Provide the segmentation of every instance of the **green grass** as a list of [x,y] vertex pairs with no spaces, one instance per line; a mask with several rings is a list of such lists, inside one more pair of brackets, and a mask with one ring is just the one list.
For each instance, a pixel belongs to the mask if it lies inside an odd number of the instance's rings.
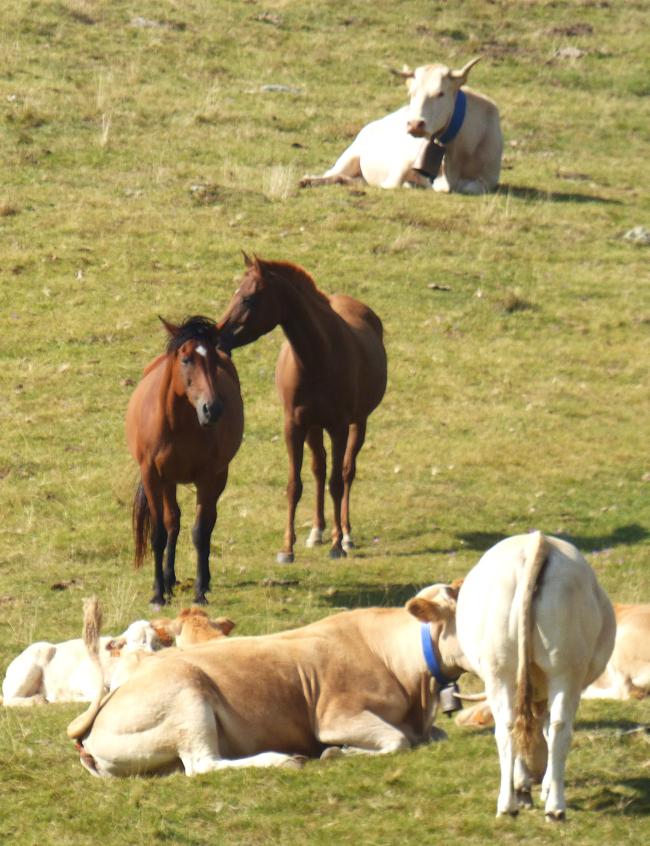
[[[172,320],[194,313],[220,316],[243,270],[242,252],[302,263],[326,292],[343,291],[367,301],[385,322],[390,379],[384,402],[371,417],[351,501],[357,549],[344,563],[298,545],[295,565],[275,565],[284,527],[287,461],[272,374],[282,338],[279,330],[234,354],[244,392],[246,431],[220,506],[213,542],[211,610],[234,618],[239,635],[269,632],[316,620],[342,607],[403,603],[419,586],[465,574],[484,550],[503,536],[536,528],[570,538],[587,556],[614,601],[647,602],[650,595],[649,406],[650,252],[621,239],[636,224],[650,228],[648,3],[550,2],[274,2],[36,2],[5,0],[0,31],[0,568],[0,673],[29,642],[79,636],[83,595],[101,596],[110,632],[150,613],[152,567],[133,573],[129,507],[137,473],[125,446],[123,414],[144,366],[165,344],[158,314]],[[464,734],[451,723],[450,743],[374,760],[311,763],[301,773],[245,772],[145,781],[97,782],[82,769],[64,730],[78,706],[0,712],[0,836],[17,844],[101,840],[108,843],[410,843],[451,837],[461,844],[571,841],[578,844],[648,840],[648,735],[621,732],[649,721],[647,702],[583,704],[567,771],[568,827],[546,827],[539,811],[514,822],[493,820],[499,779],[497,753],[490,733]],[[506,146],[500,191],[483,199],[371,188],[297,189],[298,178],[330,167],[363,124],[405,104],[405,88],[381,67],[441,60],[456,68],[480,53],[469,83],[499,103]],[[195,496],[183,489],[178,576],[193,577],[196,561],[189,537]],[[312,518],[313,486],[307,463],[297,525],[305,536]],[[554,57],[567,44],[587,52],[577,61]],[[290,587],[263,587],[267,576],[300,580]],[[301,94],[262,93],[266,84],[289,85]],[[166,23],[153,29],[129,26],[136,16]],[[593,31],[564,36],[565,28],[587,23]]]

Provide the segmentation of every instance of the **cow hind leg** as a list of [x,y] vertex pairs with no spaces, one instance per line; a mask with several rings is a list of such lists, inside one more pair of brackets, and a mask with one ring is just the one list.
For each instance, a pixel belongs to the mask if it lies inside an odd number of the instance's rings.
[[566,805],[564,793],[564,781],[566,762],[572,735],[572,726],[580,699],[580,692],[572,690],[572,684],[565,679],[566,684],[558,685],[555,691],[549,691],[550,708],[546,734],[548,749],[548,762],[542,785],[541,797],[545,800],[545,812],[547,821],[564,821],[566,817]]

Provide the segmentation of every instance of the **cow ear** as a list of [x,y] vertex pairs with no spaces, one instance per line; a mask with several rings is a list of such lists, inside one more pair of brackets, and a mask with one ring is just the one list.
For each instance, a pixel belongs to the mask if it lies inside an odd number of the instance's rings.
[[112,652],[121,650],[126,644],[126,638],[122,637],[118,637],[111,640],[106,643],[105,649]]
[[222,632],[226,637],[235,626],[235,623],[231,620],[224,617],[220,617],[212,621],[212,625]]
[[468,62],[461,70],[455,71],[450,71],[448,75],[450,79],[458,82],[459,87],[466,84],[469,72],[473,66],[483,58],[482,56],[478,56]]
[[421,622],[425,623],[442,622],[450,616],[449,609],[436,603],[430,601],[422,597],[415,597],[406,603],[406,610],[413,616]]
[[453,599],[457,599],[462,585],[465,579],[461,578],[455,580],[449,585],[448,590],[449,594],[451,595]]

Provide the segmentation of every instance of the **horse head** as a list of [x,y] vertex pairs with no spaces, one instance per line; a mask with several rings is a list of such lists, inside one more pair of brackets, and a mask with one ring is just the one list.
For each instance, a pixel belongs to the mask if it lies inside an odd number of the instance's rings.
[[193,316],[180,325],[172,324],[160,318],[170,337],[167,350],[168,355],[174,356],[174,378],[177,392],[185,394],[196,411],[199,424],[204,427],[216,425],[223,411],[223,405],[217,393],[217,367],[218,355],[216,351],[217,331],[216,323],[208,318],[200,316]]
[[237,288],[225,313],[217,325],[218,347],[228,353],[235,348],[249,344],[270,331],[282,321],[278,301],[269,289],[273,281],[269,264],[255,256],[252,261],[244,252],[246,270]]

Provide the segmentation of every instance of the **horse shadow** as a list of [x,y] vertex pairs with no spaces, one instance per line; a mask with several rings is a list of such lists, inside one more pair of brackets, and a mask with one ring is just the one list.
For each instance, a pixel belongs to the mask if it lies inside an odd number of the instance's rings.
[[580,203],[596,203],[622,205],[621,200],[603,198],[598,196],[573,192],[569,193],[554,191],[541,190],[531,187],[517,186],[506,183],[500,183],[497,189],[497,194],[503,194],[520,199],[530,201],[547,201],[559,203],[565,202]]
[[[650,535],[650,531],[641,525],[635,523],[627,525],[616,527],[610,534],[590,535],[571,534],[567,532],[551,534],[568,541],[583,552],[599,551],[614,546],[633,546],[647,539]],[[457,536],[466,549],[472,549],[478,552],[484,552],[509,535],[501,533],[479,532],[470,532]]]

